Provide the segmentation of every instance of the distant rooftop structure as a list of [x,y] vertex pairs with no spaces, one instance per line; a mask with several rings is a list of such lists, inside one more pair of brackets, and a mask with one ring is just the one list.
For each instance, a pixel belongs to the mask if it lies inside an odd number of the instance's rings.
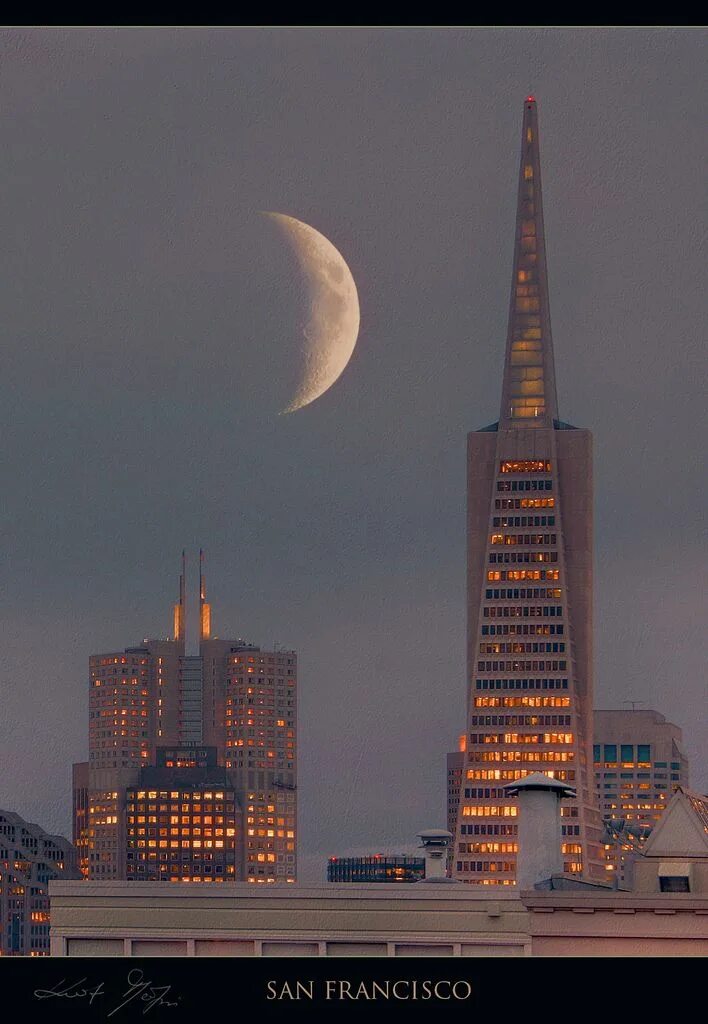
[[399,854],[374,854],[374,855],[354,857],[330,857],[327,864],[327,881],[343,883],[379,883],[414,882],[424,877],[425,871],[425,859],[421,857]]

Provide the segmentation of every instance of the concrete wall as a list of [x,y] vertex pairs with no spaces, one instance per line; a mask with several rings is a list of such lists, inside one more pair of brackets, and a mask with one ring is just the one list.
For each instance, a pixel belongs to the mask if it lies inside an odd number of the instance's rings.
[[686,894],[661,894],[657,897],[643,894],[615,892],[551,892],[523,894],[523,900],[529,910],[529,924],[533,956],[708,956],[708,899]]

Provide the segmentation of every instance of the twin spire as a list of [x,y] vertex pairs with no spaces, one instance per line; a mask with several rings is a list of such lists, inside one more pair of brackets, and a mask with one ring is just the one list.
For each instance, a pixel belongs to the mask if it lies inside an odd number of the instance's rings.
[[558,415],[549,304],[545,240],[543,220],[537,105],[534,96],[527,96],[524,105],[512,285],[499,428],[538,427],[553,427]]
[[[174,606],[174,640],[186,641],[186,554],[183,549],[181,572],[179,583],[179,601]],[[206,589],[204,571],[204,551],[200,548],[199,557],[199,593],[200,641],[211,639],[211,606],[206,600]]]

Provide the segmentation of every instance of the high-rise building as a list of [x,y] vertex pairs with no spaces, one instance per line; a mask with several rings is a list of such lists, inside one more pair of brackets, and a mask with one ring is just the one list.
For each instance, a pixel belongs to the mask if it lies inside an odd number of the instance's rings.
[[76,851],[70,842],[62,836],[48,834],[39,826],[24,820],[14,812],[0,810],[0,956],[48,956],[50,949],[50,906],[48,892],[48,882],[53,879],[73,880],[80,877],[76,864]]
[[454,835],[457,823],[459,803],[463,772],[465,764],[465,757],[466,747],[462,736],[459,750],[447,753],[447,829]]
[[[201,837],[191,828],[180,829],[180,849],[215,853],[230,827],[236,828],[234,872],[203,872],[204,857],[195,856],[199,881],[227,877],[255,882],[294,881],[296,874],[296,802],[297,656],[292,650],[265,651],[240,639],[230,640],[212,636],[211,615],[200,553],[198,654],[188,653],[184,555],[172,638],[153,640],[122,650],[90,656],[89,761],[74,766],[74,836],[85,876],[94,879],[143,878],[129,852],[139,836],[128,833],[128,804],[134,805],[133,817],[142,817],[140,791],[159,793],[147,801],[145,838],[155,838],[157,877],[185,878],[187,857],[178,862],[168,855],[178,837],[162,834],[161,808],[171,808],[172,792],[180,792],[179,805],[190,803],[181,791],[197,793],[203,788],[201,779],[185,777],[184,770],[223,769],[228,774],[219,781],[218,791],[232,791],[235,796],[214,801],[225,805],[221,812],[198,810],[197,815],[225,817],[223,822],[178,822],[205,828]],[[231,801],[238,825],[225,822]],[[168,816],[193,817],[193,810],[176,813],[173,807]],[[148,778],[151,769],[159,772],[161,782]],[[161,873],[159,863],[176,868]],[[175,772],[174,785],[168,785],[169,772]],[[210,790],[217,791],[216,781],[209,779]],[[202,793],[197,804],[209,802]]]
[[468,703],[465,765],[461,788],[453,872],[459,880],[486,885],[515,885],[518,801],[505,793],[504,785],[538,770],[573,786],[578,796],[564,807],[562,858],[565,872],[596,877],[602,873],[600,821],[592,781],[592,441],[590,432],[558,419],[543,219],[537,105],[531,95],[524,103],[511,297],[499,421],[468,435]]
[[[463,772],[465,764],[466,738],[464,733],[459,739],[458,750],[447,753],[446,764],[447,771],[446,780],[447,804],[447,829],[454,837],[456,830],[458,817],[459,803]],[[454,845],[450,844],[447,851],[447,873],[451,874],[454,856]]]
[[76,861],[80,874],[84,877],[88,877],[89,869],[88,820],[89,766],[87,762],[80,762],[72,765],[72,834],[73,844],[76,851]]
[[616,877],[618,884],[631,883],[631,865],[641,853],[654,825],[661,817],[673,793],[680,787],[689,787],[688,762],[682,748],[682,730],[657,712],[649,709],[603,710],[594,711],[594,733],[593,758],[597,796],[605,827],[606,870],[609,877]]

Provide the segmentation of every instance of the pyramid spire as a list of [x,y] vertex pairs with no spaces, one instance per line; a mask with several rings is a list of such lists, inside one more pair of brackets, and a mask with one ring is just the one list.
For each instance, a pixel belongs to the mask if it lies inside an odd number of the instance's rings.
[[524,105],[512,285],[499,427],[503,428],[516,427],[551,427],[558,416],[551,330],[542,203],[537,105],[534,96],[527,96]]

